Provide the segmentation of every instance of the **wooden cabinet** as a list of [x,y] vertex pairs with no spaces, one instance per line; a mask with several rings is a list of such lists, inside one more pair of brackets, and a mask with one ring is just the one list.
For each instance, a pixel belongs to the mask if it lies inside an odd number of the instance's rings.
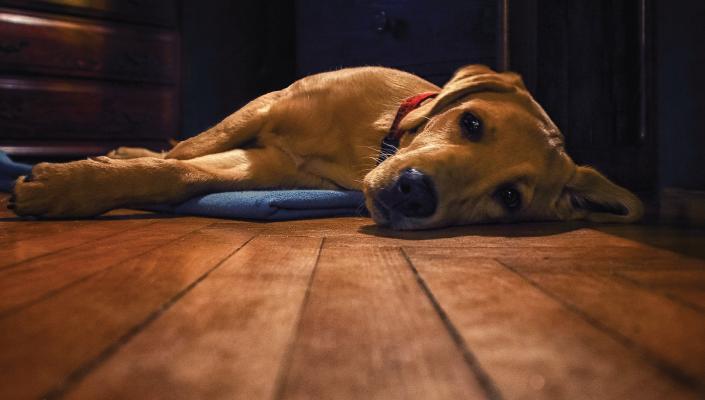
[[25,12],[0,8],[0,49],[2,60],[0,71],[10,73],[17,72],[42,74],[66,77],[93,78],[164,83],[173,83],[179,75],[175,49],[177,37],[174,33],[157,29],[63,17],[43,13]]
[[136,24],[172,28],[177,26],[177,5],[175,1],[169,0],[1,0],[0,4],[17,9],[28,9],[64,15],[71,15],[103,20],[111,20]]
[[80,140],[94,142],[99,146],[105,141],[150,141],[168,138],[170,133],[175,131],[175,111],[177,107],[175,89],[167,87],[133,87],[114,83],[43,78],[10,77],[0,79],[0,129],[3,141],[25,142],[42,146],[43,141],[65,142],[68,147],[74,141]]
[[445,0],[432,2],[409,0],[354,1],[340,0],[321,2],[313,0],[299,0],[297,4],[297,71],[300,76],[343,67],[366,65],[383,65],[413,72],[439,85],[447,81],[456,68],[469,63],[483,63],[495,67],[497,59],[497,2],[493,0]]
[[75,157],[103,153],[117,145],[130,144],[161,148],[176,134],[178,116],[179,36],[175,28],[175,4],[170,1],[135,1],[125,2],[98,0],[80,2],[53,0],[38,1],[0,1],[0,147],[12,155],[23,157]]

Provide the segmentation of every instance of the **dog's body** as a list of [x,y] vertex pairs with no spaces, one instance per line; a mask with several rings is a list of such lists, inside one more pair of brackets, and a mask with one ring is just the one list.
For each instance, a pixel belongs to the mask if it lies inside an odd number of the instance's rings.
[[[17,214],[56,217],[88,217],[122,206],[181,201],[198,194],[220,191],[269,188],[340,188],[365,190],[368,208],[376,221],[396,228],[407,229],[489,221],[570,219],[585,218],[601,221],[633,221],[641,216],[641,204],[631,193],[617,186],[592,169],[576,166],[563,151],[561,134],[514,73],[496,73],[481,65],[462,68],[442,89],[412,74],[381,67],[353,68],[309,76],[280,91],[273,92],[256,99],[204,133],[180,143],[163,155],[142,150],[119,149],[108,156],[62,164],[37,164],[30,177],[21,177],[15,185],[13,206]],[[405,135],[399,144],[399,152],[377,166],[381,141],[387,134],[404,99],[428,91],[440,93],[403,117],[398,128],[417,133]]]

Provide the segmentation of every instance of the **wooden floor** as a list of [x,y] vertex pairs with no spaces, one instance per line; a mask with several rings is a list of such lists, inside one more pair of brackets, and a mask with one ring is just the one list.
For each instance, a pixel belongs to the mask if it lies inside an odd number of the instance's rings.
[[634,399],[705,398],[705,232],[641,226],[590,226],[570,224],[534,224],[464,227],[425,232],[397,233],[375,228],[366,217],[263,223],[186,217],[178,218],[121,210],[95,221],[22,221],[0,211],[0,399],[48,398],[89,399]]

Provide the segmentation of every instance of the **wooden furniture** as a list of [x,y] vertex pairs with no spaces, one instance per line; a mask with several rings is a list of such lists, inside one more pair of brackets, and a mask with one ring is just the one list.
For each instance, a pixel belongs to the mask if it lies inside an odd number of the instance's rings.
[[299,76],[349,66],[380,65],[402,69],[419,75],[441,86],[458,67],[471,63],[480,63],[497,66],[498,20],[498,6],[496,0],[447,0],[436,2],[383,0],[379,1],[328,1],[302,0],[297,2],[297,72]]
[[72,157],[104,153],[118,145],[131,144],[161,149],[176,132],[178,123],[179,36],[176,30],[176,7],[174,1],[164,0],[160,1],[138,0],[125,2],[116,0],[95,0],[78,2],[66,0],[45,0],[15,1],[1,0],[0,5],[0,148],[13,156],[45,158]]
[[0,195],[0,366],[0,398],[97,399],[607,399],[702,399],[705,382],[705,283],[705,232],[642,226],[586,226],[562,223],[467,226],[432,231],[396,232],[375,228],[369,218],[344,218],[268,223],[185,217],[168,218],[121,209],[92,221],[17,221],[4,207],[7,196]]

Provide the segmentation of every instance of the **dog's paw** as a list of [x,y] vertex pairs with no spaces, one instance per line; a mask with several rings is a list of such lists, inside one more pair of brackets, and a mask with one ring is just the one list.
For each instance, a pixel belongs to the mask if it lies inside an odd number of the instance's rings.
[[102,164],[110,161],[107,157],[101,157],[101,160],[88,160],[63,164],[40,163],[35,166],[29,175],[20,177],[16,182],[8,208],[12,209],[17,214],[21,216],[62,217],[83,217],[97,215],[104,211],[98,199],[99,189],[92,186],[90,175],[91,164]]

